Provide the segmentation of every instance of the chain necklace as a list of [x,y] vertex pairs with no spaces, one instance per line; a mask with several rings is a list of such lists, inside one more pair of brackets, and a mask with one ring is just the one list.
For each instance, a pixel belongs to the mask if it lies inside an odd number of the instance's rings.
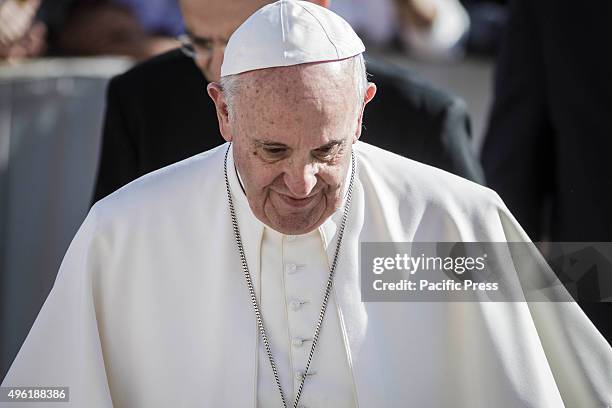
[[[227,170],[227,160],[230,148],[233,146],[230,144],[225,154],[224,167],[224,174],[229,207],[233,229],[243,271],[248,288],[259,331],[275,380],[284,408],[287,408],[286,400],[281,385],[275,362],[272,354],[268,338],[264,327],[263,320],[257,301],[242,242],[235,210],[232,199]],[[318,340],[332,287],[334,274],[338,261],[338,257],[350,207],[356,167],[354,153],[351,151],[351,174],[344,211],[338,233],[338,238],[332,263],[330,270],[322,303],[307,363],[302,375],[300,384],[293,404],[293,408],[297,407],[314,353]]]

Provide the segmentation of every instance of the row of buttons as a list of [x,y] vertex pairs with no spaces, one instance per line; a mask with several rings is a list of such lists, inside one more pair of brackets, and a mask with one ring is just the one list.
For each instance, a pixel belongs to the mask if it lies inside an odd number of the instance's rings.
[[[300,269],[306,265],[300,265],[293,263],[289,263],[285,265],[285,273],[288,275],[295,275]],[[310,302],[309,301],[294,299],[289,302],[289,306],[291,310],[296,311],[300,310],[303,305]],[[298,348],[303,347],[306,342],[311,342],[313,339],[306,339],[298,337],[294,337],[291,341],[292,346]],[[295,380],[300,382],[305,374],[304,370],[295,370]],[[297,237],[292,235],[285,235],[284,237],[287,242],[294,242]],[[316,374],[315,371],[310,370],[306,375],[308,377]],[[308,408],[304,405],[300,405],[296,408]]]
[[[317,374],[316,371],[314,371],[310,370],[307,374],[303,371],[305,370],[297,370],[295,373],[295,377],[296,381],[300,382],[304,376],[309,377]],[[297,408],[307,408],[307,406],[305,405],[300,404]]]

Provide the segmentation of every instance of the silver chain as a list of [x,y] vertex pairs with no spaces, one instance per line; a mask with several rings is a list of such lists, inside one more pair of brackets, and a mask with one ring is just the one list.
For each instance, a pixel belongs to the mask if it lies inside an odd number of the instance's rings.
[[[227,170],[227,160],[230,148],[232,147],[231,143],[226,152],[224,163],[224,174],[230,212],[233,229],[243,271],[248,288],[260,335],[264,345],[280,395],[284,408],[287,408],[286,400],[281,385],[278,373],[264,326],[262,315],[259,308],[251,276],[248,267],[235,210],[231,194]],[[307,363],[302,375],[301,381],[293,404],[293,408],[297,407],[303,388],[318,340],[332,287],[334,274],[337,266],[339,253],[350,207],[351,200],[356,168],[354,153],[351,151],[351,176],[344,211],[338,233],[338,238],[332,263],[330,270],[322,303]]]

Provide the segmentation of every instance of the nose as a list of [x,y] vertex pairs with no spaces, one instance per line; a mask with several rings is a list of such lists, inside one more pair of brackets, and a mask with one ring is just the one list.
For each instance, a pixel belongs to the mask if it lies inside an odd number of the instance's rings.
[[284,179],[285,184],[293,198],[304,198],[311,194],[317,183],[317,170],[315,165],[311,163],[298,165],[294,164],[285,172]]

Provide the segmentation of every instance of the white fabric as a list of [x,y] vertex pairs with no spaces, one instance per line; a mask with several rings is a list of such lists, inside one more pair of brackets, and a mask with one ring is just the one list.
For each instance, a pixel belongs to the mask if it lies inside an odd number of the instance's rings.
[[[138,179],[95,205],[75,238],[65,258],[53,289],[2,385],[70,385],[71,405],[56,403],[54,407],[111,407],[111,400],[115,407],[257,407],[258,334],[237,254],[226,201],[222,167],[227,144]],[[612,349],[574,303],[364,303],[360,301],[359,242],[399,241],[524,241],[528,239],[499,198],[492,191],[442,171],[359,142],[354,146],[357,152],[358,174],[334,287],[338,313],[359,407],[483,407],[600,408],[612,402]],[[246,254],[257,292],[260,287],[260,248],[264,227],[252,214],[246,200],[236,197],[236,207]],[[330,260],[335,235],[333,218],[324,231],[329,240],[327,255]],[[235,172],[229,171],[232,192],[240,191]],[[305,386],[304,395],[321,391]],[[16,407],[40,406],[19,402]]]
[[[261,249],[261,292],[258,297],[261,301],[262,312],[287,404],[292,405],[300,383],[300,375],[306,365],[329,271],[329,265],[326,253],[327,246],[323,238],[324,226],[304,236],[286,236],[266,227],[263,234]],[[354,387],[347,357],[335,296],[332,291],[328,305],[322,330],[305,385],[308,390],[299,398],[302,406],[349,408],[355,407]],[[263,408],[281,406],[281,401],[268,359],[261,341],[258,365],[258,406]]]
[[263,7],[250,16],[231,36],[224,53],[224,58],[221,69],[221,77],[259,69],[345,59],[359,54],[365,51],[364,45],[347,22],[331,11],[307,1],[289,0],[281,0]]
[[358,32],[363,36],[368,44],[374,44],[378,46],[386,46],[393,38],[397,29],[396,5],[394,4],[394,0],[332,0],[329,5],[329,9],[341,16]]
[[431,26],[426,28],[417,27],[409,24],[405,24],[400,31],[401,37],[409,46],[411,53],[420,57],[432,59],[442,59],[455,58],[461,56],[463,51],[459,45],[469,31],[470,25],[469,15],[458,0],[431,0],[436,8],[436,16]]

